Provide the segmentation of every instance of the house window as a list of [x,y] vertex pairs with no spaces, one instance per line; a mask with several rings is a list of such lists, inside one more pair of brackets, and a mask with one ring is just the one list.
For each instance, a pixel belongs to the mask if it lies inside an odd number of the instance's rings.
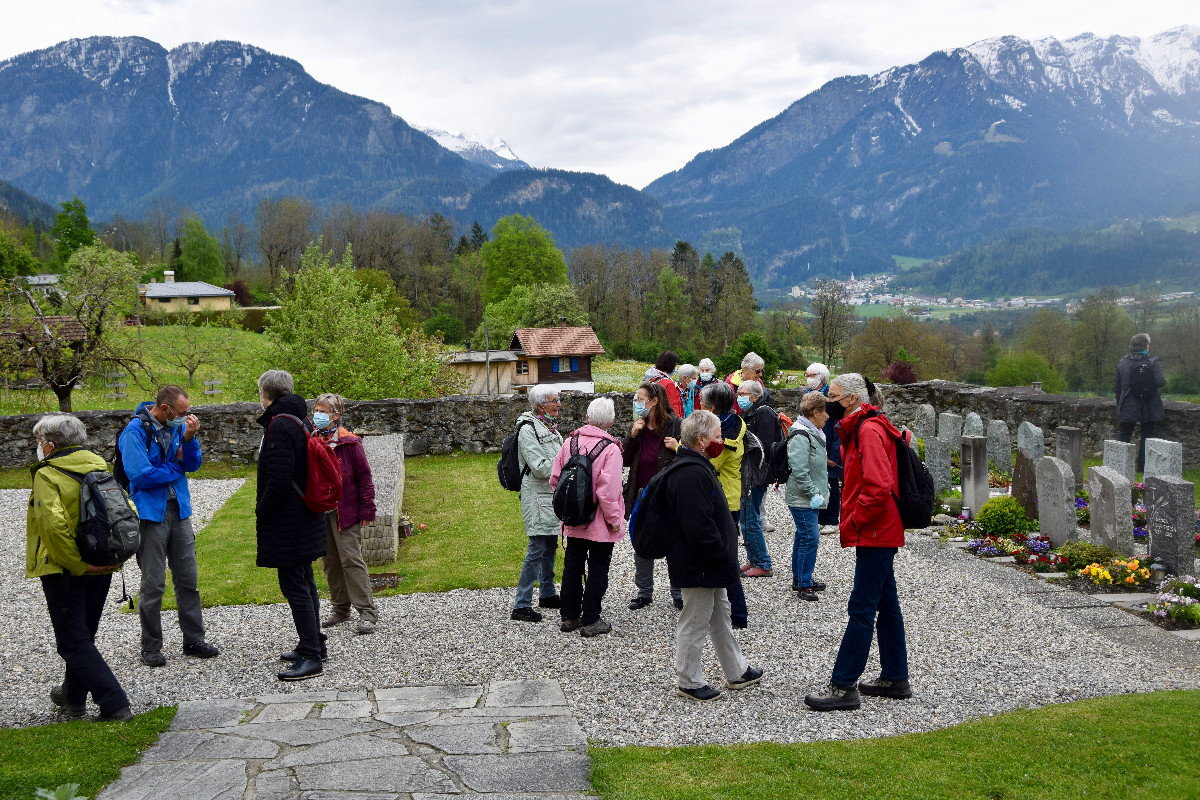
[[565,357],[553,359],[553,371],[557,373],[560,372],[569,372],[573,371],[571,368],[571,363],[572,359]]
[[157,298],[160,303],[168,304],[171,303],[173,298]]
[[188,298],[187,302],[190,305],[199,305],[201,299],[197,297]]
[[529,375],[529,365],[528,361],[524,360],[518,360],[516,363],[516,375]]

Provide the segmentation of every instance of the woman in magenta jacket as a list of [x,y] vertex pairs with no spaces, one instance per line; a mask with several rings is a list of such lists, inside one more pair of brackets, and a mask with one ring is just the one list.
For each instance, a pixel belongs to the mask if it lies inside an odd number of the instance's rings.
[[[610,632],[612,626],[601,617],[601,604],[608,585],[608,576],[614,544],[624,536],[625,504],[622,491],[623,463],[620,443],[607,432],[615,418],[614,403],[609,397],[593,399],[587,410],[587,424],[569,436],[554,460],[549,484],[556,489],[563,467],[572,456],[573,440],[575,452],[587,454],[604,444],[592,462],[592,491],[598,510],[590,523],[580,526],[562,526],[567,540],[562,577],[561,630],[566,633],[579,629],[582,636],[591,637]],[[586,561],[588,578],[584,588],[583,573]]]

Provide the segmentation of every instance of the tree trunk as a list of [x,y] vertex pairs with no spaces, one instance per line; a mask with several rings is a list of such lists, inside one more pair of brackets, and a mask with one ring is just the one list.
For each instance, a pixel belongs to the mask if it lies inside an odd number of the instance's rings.
[[73,389],[73,385],[69,385],[64,387],[54,386],[52,388],[58,400],[60,412],[70,413],[72,411],[71,396]]

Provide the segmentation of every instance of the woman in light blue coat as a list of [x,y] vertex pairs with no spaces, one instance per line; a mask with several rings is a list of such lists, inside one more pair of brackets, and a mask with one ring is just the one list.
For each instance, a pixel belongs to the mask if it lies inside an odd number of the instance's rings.
[[819,600],[817,592],[826,589],[825,583],[813,580],[813,574],[820,535],[818,515],[828,502],[829,490],[826,439],[823,427],[827,419],[825,396],[819,392],[809,392],[801,398],[801,414],[789,431],[787,449],[790,472],[785,488],[785,502],[789,507],[796,525],[792,556],[793,589],[798,592],[800,599],[812,602]]
[[563,437],[557,432],[560,403],[557,387],[538,385],[530,389],[528,395],[531,409],[518,416],[518,460],[523,474],[520,495],[522,515],[529,542],[518,583],[516,598],[511,619],[519,621],[540,622],[543,616],[531,607],[534,582],[539,584],[539,607],[557,609],[562,605],[554,584],[554,568],[560,524],[553,510],[553,491],[549,483],[554,459],[562,447]]

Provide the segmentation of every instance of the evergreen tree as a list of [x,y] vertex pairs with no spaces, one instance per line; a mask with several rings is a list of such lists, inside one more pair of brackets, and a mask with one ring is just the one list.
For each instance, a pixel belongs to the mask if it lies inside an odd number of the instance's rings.
[[476,219],[472,225],[470,237],[470,248],[477,252],[487,243],[489,237],[487,233]]

